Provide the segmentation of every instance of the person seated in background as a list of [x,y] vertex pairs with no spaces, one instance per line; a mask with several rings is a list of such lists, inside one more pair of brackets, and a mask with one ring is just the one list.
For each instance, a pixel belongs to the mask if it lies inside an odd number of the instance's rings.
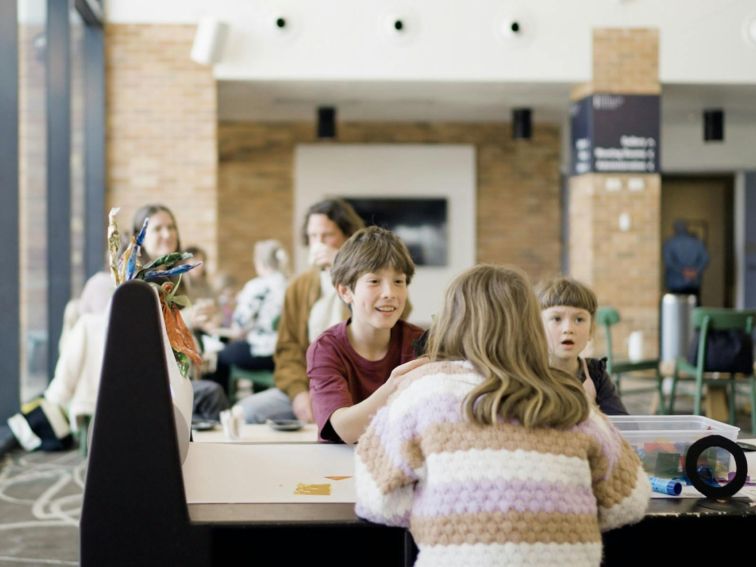
[[61,347],[53,378],[43,394],[46,400],[66,410],[72,430],[77,432],[82,417],[94,415],[107,333],[108,315],[106,306],[102,312],[81,314],[66,335],[66,339]]
[[274,366],[273,355],[275,348],[278,324],[283,304],[286,287],[289,260],[288,255],[282,244],[276,240],[262,240],[254,245],[253,262],[257,276],[246,283],[236,300],[236,307],[232,316],[231,337],[235,339],[228,343],[218,354],[215,372],[204,377],[219,383],[228,394],[230,368],[233,364],[247,370],[273,370]]
[[602,557],[602,532],[644,519],[652,487],[634,450],[604,414],[596,410],[573,375],[551,367],[538,303],[527,277],[517,269],[481,264],[459,275],[447,289],[442,310],[432,323],[427,346],[430,362],[403,376],[392,399],[377,412],[356,447],[354,475],[357,516],[372,522],[408,528],[418,546],[417,566],[454,565],[600,565]]
[[386,402],[404,373],[428,360],[414,358],[413,344],[423,333],[422,329],[400,319],[408,301],[408,286],[416,269],[406,245],[393,232],[374,226],[356,231],[337,253],[331,272],[332,282],[339,296],[350,308],[350,318],[326,330],[309,347],[307,353],[307,374],[309,378],[313,413],[321,441],[355,443],[366,428],[370,419]]
[[582,358],[579,355],[585,348],[595,329],[594,319],[597,308],[597,298],[593,291],[581,282],[565,277],[559,277],[541,283],[537,287],[537,294],[542,311],[542,318],[549,346],[549,359],[552,366],[578,378],[591,399],[595,401],[603,412],[608,415],[627,415],[628,413],[606,368],[606,359]]
[[231,328],[233,324],[233,315],[236,305],[236,301],[239,291],[237,279],[233,275],[223,272],[218,272],[213,276],[212,286],[215,291],[220,319],[220,328],[225,329]]
[[182,285],[185,293],[192,304],[182,311],[185,320],[194,333],[201,345],[202,335],[211,333],[222,325],[222,316],[217,301],[217,293],[210,283],[207,273],[207,254],[203,249],[197,246],[189,246],[185,251],[193,255],[183,263],[200,264],[182,276]]
[[187,296],[193,301],[202,298],[215,298],[216,293],[209,281],[207,269],[207,254],[203,249],[197,246],[189,246],[184,251],[193,255],[187,262],[194,264],[200,263],[201,264],[183,275],[182,281],[185,284]]
[[[71,330],[57,362],[54,376],[44,394],[47,400],[69,410],[69,417],[74,427],[77,415],[91,415],[94,411],[103,359],[110,299],[115,291],[115,284],[111,278],[109,288],[105,286],[101,277],[97,281],[99,311],[81,315]],[[153,259],[180,250],[180,243],[175,219],[171,211],[163,205],[148,205],[136,211],[132,225],[132,234],[136,235],[140,231],[145,219],[150,218],[142,248],[141,262],[143,266]],[[220,411],[230,407],[222,388],[215,383],[202,380],[192,382],[194,397],[194,418],[218,420]],[[108,301],[104,301],[105,289],[109,291]]]
[[309,262],[312,267],[295,278],[286,289],[274,356],[274,379],[276,387],[245,398],[239,402],[248,423],[263,423],[269,418],[297,418],[305,422],[312,422],[312,415],[308,379],[306,371],[306,352],[310,342],[331,326],[348,318],[348,310],[338,297],[332,284],[329,271],[338,250],[349,237],[365,225],[349,203],[339,199],[327,199],[312,205],[307,211],[302,228],[302,239],[309,248]]

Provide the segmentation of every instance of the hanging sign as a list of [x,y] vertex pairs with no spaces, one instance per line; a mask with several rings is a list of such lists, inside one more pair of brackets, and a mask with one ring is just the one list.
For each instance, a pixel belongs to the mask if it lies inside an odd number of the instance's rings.
[[660,107],[660,96],[654,95],[600,94],[596,93],[574,102],[571,108],[571,168],[573,176],[588,173],[659,173]]

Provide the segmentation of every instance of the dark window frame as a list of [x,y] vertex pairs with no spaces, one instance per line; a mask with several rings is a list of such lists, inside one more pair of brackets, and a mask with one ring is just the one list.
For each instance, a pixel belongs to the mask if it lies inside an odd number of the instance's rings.
[[[48,380],[53,378],[56,363],[65,307],[71,297],[71,128],[71,81],[69,2],[47,1],[47,107],[48,111],[47,212],[48,244],[47,248],[48,284],[48,342],[47,346]],[[101,7],[93,0],[75,0],[74,4],[85,24],[84,52],[85,88],[85,190],[84,265],[87,278],[104,267],[104,236],[103,232],[105,169],[105,131],[104,44]]]
[[5,420],[17,412],[20,393],[20,348],[19,331],[20,325],[19,284],[20,259],[19,246],[19,106],[18,19],[17,2],[0,2],[0,69],[4,69],[0,76],[0,129],[4,134],[0,139],[0,238],[4,244],[0,248],[0,311],[3,315],[0,319],[0,351],[3,355],[0,359],[0,452],[9,446],[13,438]]
[[[47,0],[46,98],[47,116],[47,194],[48,342],[48,379],[53,376],[64,309],[71,292],[70,177],[71,119],[71,76],[69,42],[70,34],[69,9],[74,5],[85,23],[85,194],[85,268],[87,277],[103,268],[104,254],[105,132],[104,33],[101,1],[93,0],[74,0],[70,2]],[[19,143],[19,87],[18,2],[0,2],[0,102],[0,130],[6,134],[0,138],[0,234],[3,244],[0,248],[0,312],[4,313],[0,320],[0,383],[0,453],[12,445],[13,439],[5,420],[19,411],[21,388],[20,294]]]

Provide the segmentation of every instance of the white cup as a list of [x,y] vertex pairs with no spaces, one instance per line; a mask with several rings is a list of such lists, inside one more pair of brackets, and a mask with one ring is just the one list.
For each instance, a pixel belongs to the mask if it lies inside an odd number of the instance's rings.
[[312,266],[316,265],[316,258],[323,249],[326,248],[326,244],[321,242],[317,242],[310,245],[308,255],[308,264]]
[[627,340],[628,348],[628,357],[631,362],[637,362],[644,359],[644,339],[642,331],[632,331]]
[[226,410],[221,412],[220,413],[220,419],[224,434],[229,440],[238,440],[240,436],[241,419],[230,410]]

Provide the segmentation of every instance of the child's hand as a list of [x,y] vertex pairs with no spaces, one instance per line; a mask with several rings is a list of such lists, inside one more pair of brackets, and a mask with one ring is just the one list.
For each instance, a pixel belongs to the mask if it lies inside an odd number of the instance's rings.
[[414,369],[424,365],[430,361],[427,356],[423,356],[403,364],[394,368],[386,383],[391,389],[393,391],[401,378],[406,374]]
[[310,246],[309,257],[310,264],[322,268],[329,268],[332,264],[339,249],[334,248],[323,243],[317,243]]
[[313,420],[310,397],[309,391],[303,391],[296,395],[292,401],[292,411],[299,420],[310,424]]

